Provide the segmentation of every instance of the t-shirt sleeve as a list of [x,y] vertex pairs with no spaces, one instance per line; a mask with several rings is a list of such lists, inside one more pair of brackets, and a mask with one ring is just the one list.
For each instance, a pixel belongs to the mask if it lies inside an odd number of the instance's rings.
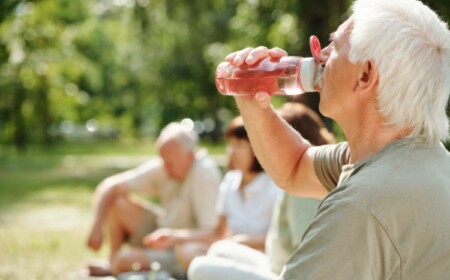
[[348,201],[341,201],[334,203],[326,203],[322,205],[317,217],[306,234],[300,246],[285,265],[279,279],[284,280],[292,279],[311,280],[333,279],[337,280],[360,279],[386,279],[381,271],[398,271],[399,260],[398,256],[387,256],[382,252],[391,252],[396,251],[384,230],[377,220],[368,210]]
[[314,168],[317,176],[320,181],[327,190],[331,191],[337,186],[342,168],[342,166],[348,163],[350,155],[347,142],[343,142],[333,145],[326,145],[318,147],[314,157]]

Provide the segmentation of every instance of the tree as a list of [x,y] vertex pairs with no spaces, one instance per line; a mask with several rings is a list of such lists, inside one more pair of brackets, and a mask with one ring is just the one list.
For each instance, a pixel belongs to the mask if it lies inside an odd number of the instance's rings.
[[[64,137],[75,128],[89,135],[115,137],[138,137],[155,136],[166,123],[190,118],[204,138],[221,139],[224,125],[237,113],[233,98],[219,97],[215,87],[214,78],[215,68],[229,52],[249,46],[283,47],[292,55],[309,56],[308,38],[315,33],[325,46],[330,31],[334,31],[342,21],[350,4],[350,0],[299,1],[289,0],[267,0],[251,1],[217,0],[206,1],[196,0],[163,1],[135,0],[104,1],[88,0],[5,0],[0,3],[0,120],[0,143],[13,143],[22,150],[30,142],[49,144]],[[445,0],[429,0],[425,3],[436,9],[445,20],[449,18],[449,8]],[[310,94],[298,98],[314,108],[318,102],[318,95]]]

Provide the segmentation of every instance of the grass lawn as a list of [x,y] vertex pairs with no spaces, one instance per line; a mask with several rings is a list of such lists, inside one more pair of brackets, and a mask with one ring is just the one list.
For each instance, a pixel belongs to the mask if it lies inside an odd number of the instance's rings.
[[[91,217],[90,206],[92,195],[95,187],[104,177],[134,166],[150,158],[154,152],[150,149],[151,143],[124,142],[126,143],[91,143],[59,145],[46,150],[32,149],[27,155],[18,156],[1,146],[0,152],[0,280],[29,279],[78,279],[74,274],[84,267],[85,261],[91,258],[105,257],[107,252],[105,247],[98,253],[91,252],[84,246]],[[224,149],[220,147],[209,147],[212,154],[221,153]]]

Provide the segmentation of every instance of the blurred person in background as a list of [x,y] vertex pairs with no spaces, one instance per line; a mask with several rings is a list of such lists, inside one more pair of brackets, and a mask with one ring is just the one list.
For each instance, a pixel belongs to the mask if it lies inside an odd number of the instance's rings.
[[[189,280],[205,280],[209,279],[222,280],[269,280],[276,279],[290,256],[300,244],[302,235],[313,219],[321,200],[314,198],[307,198],[297,197],[284,192],[282,196],[275,206],[270,227],[265,242],[265,252],[260,251],[244,245],[230,242],[226,240],[215,243],[209,250],[207,256],[195,258],[188,270]],[[303,104],[297,103],[285,103],[278,111],[279,115],[294,129],[313,145],[317,146],[334,143],[334,137],[325,127],[318,114]]]
[[255,156],[251,146],[241,117],[236,117],[229,124],[225,132],[226,144],[228,159],[228,170],[221,184],[216,211],[218,223],[214,229],[197,230],[196,232],[177,229],[161,229],[148,235],[145,239],[145,243],[151,248],[157,248],[164,249],[175,245],[178,259],[186,272],[193,257],[205,255],[210,245],[220,240],[227,240],[231,243],[244,245],[263,252],[267,231],[269,227],[274,206],[282,191],[277,187],[264,171]]
[[[151,160],[133,169],[114,175],[103,180],[96,188],[93,207],[95,214],[93,224],[88,237],[87,246],[93,250],[98,251],[104,242],[104,227],[108,232],[110,251],[109,261],[94,261],[88,264],[88,274],[95,276],[101,276],[134,270],[148,270],[152,262],[159,262],[162,269],[173,275],[183,273],[183,269],[177,264],[173,248],[168,248],[163,251],[143,250],[143,238],[148,234],[160,228],[212,229],[216,224],[216,217],[214,213],[218,191],[218,187],[222,178],[221,173],[214,161],[208,157],[206,151],[197,149],[198,136],[193,130],[189,130],[179,123],[174,122],[167,125],[161,132],[155,143],[159,153],[159,157]],[[138,199],[134,193],[157,199],[160,203],[152,203],[148,200]],[[131,245],[124,248],[124,244]]]

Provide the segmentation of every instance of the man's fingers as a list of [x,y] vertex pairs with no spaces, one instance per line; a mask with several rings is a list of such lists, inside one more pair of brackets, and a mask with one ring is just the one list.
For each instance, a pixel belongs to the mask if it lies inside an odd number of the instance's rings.
[[[239,66],[245,63],[245,64],[252,65],[258,61],[265,58],[269,56],[268,53],[268,48],[264,46],[258,46],[260,47],[252,48],[246,48],[242,50],[234,52],[228,55],[224,60],[234,65]],[[275,56],[273,57],[281,56],[285,55],[285,52],[279,53],[281,52],[275,52]]]
[[242,65],[250,52],[251,52],[252,48],[249,47],[242,50],[229,54],[225,59],[225,61],[229,62],[234,65],[238,66]]
[[285,56],[286,56],[289,54],[284,50],[280,48],[276,47],[267,51],[268,55],[273,58],[277,58]]
[[252,65],[258,61],[262,59],[267,57],[267,54],[268,48],[263,46],[260,46],[250,51],[248,55],[245,60],[245,63],[249,65]]

